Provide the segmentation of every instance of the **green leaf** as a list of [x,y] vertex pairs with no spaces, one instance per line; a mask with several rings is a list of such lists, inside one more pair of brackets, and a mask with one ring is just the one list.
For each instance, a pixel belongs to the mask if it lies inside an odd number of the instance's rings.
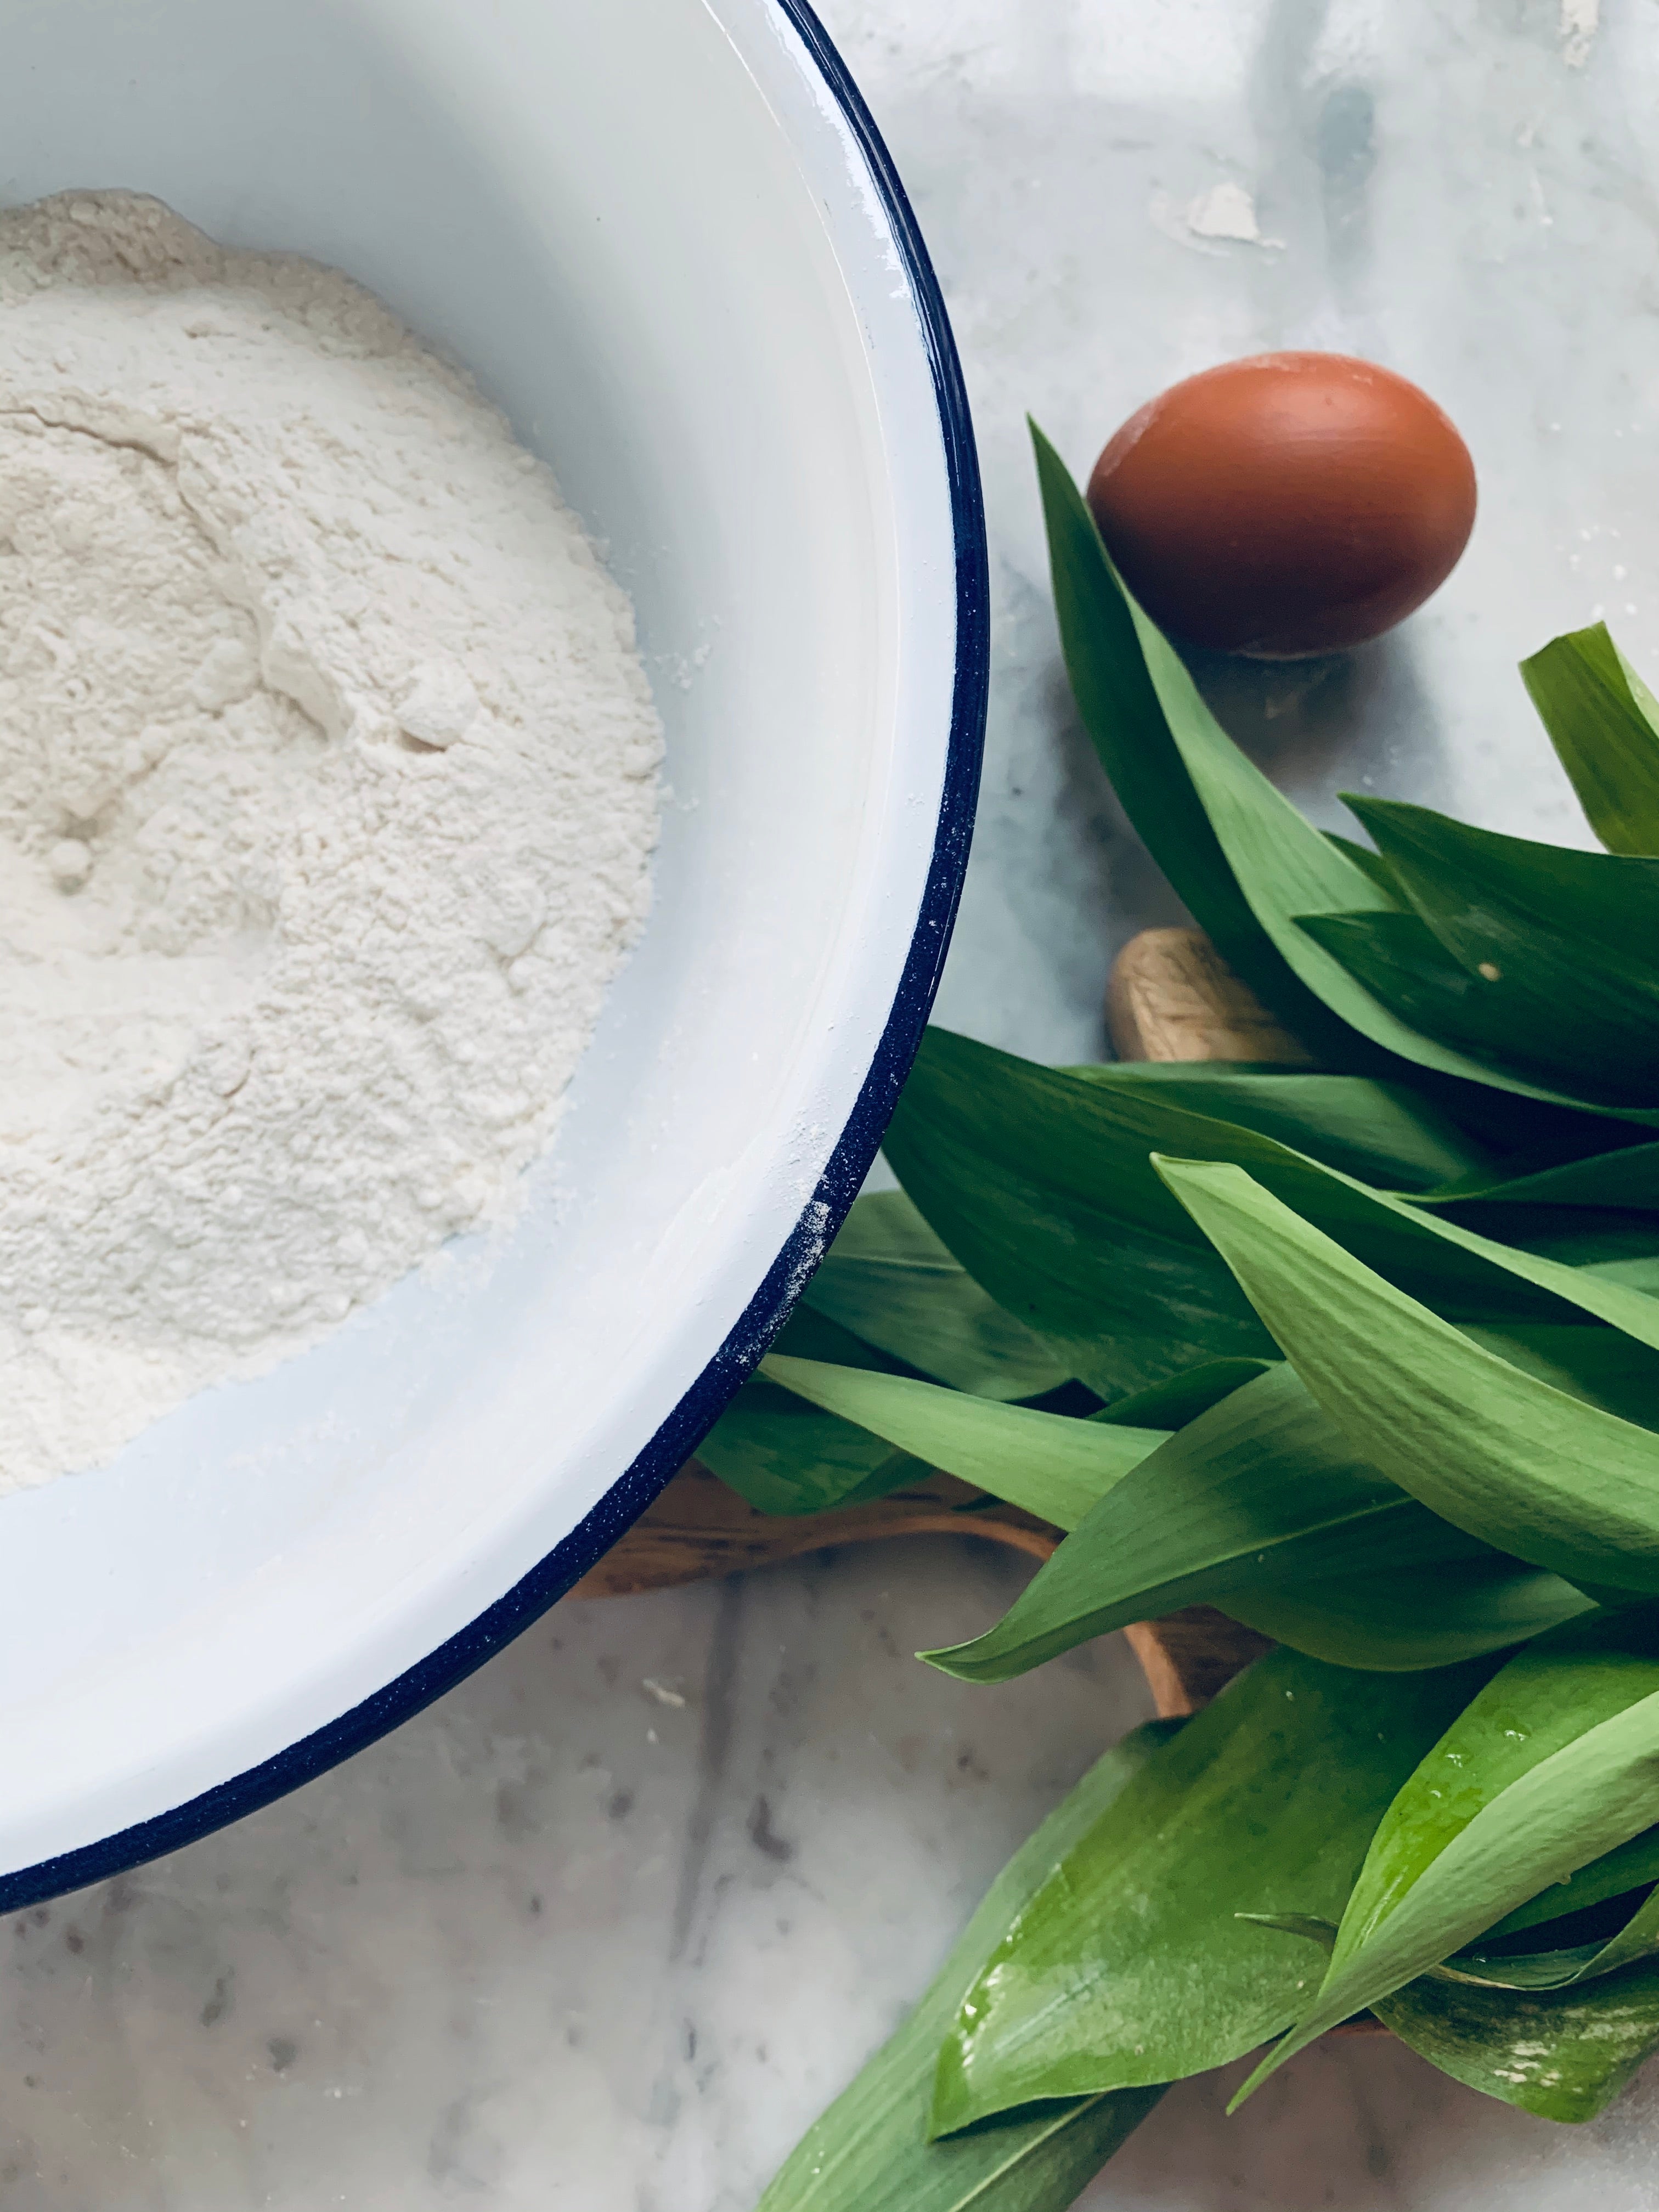
[[1339,1065],[1380,1064],[1364,1042],[1440,1073],[1538,1096],[1553,1096],[1518,1075],[1490,1067],[1406,1024],[1297,924],[1307,915],[1391,910],[1397,904],[1384,876],[1314,829],[1220,730],[1176,652],[1124,590],[1082,498],[1052,447],[1033,425],[1062,643],[1079,712],[1125,808],[1164,872],[1224,957],[1299,1037]]
[[795,1357],[814,1358],[884,1372],[896,1371],[901,1363],[829,1317],[815,1311],[803,1301],[794,1310],[773,1344],[773,1349]]
[[1275,1650],[1240,1677],[1147,1763],[1017,1916],[969,1990],[940,2054],[933,2124],[943,2135],[1028,2101],[1179,2079],[1240,2057],[1299,2011],[1316,1971],[1300,1947],[1237,1916],[1293,1911],[1339,1918],[1376,1822],[1401,1784],[1491,1669],[1484,1665],[1405,1675],[1355,1674]]
[[[1513,1656],[1449,1727],[1390,1808],[1374,1840],[1336,1949],[1339,1962],[1367,1941],[1444,1850],[1511,1786],[1606,1721],[1659,1694],[1659,1609],[1647,1606],[1618,1613],[1601,1613],[1555,1632]],[[1589,1863],[1592,1854],[1552,1875],[1553,1881]],[[1481,1927],[1493,1929],[1493,1915]]]
[[1455,2081],[1545,2118],[1571,2124],[1591,2119],[1607,2107],[1659,2040],[1659,1965],[1650,1963],[1559,1992],[1517,1993],[1425,1977],[1373,2006],[1376,2014],[1395,2035]]
[[1385,855],[1415,911],[1469,977],[1511,1063],[1613,1104],[1646,1105],[1659,1085],[1659,969],[1646,952],[1659,928],[1659,860],[1589,854],[1477,829],[1425,808],[1345,795]]
[[1040,1396],[1066,1382],[1071,1370],[1044,1342],[994,1302],[945,1248],[902,1191],[860,1196],[804,1295],[804,1304],[920,1372],[961,1390],[1005,1400]]
[[[1430,1971],[1425,1978],[1452,1981],[1489,1989],[1518,1991],[1571,1987],[1583,1980],[1596,1978],[1594,1964],[1613,1946],[1589,1943],[1547,1952],[1512,1954],[1507,1952],[1491,1962],[1490,1971],[1477,1946],[1455,1955]],[[1646,1945],[1643,1955],[1655,1948]]]
[[1243,1912],[1237,1917],[1274,1930],[1313,1941],[1328,1954],[1334,1946],[1337,1930],[1336,1923],[1314,1916],[1292,1913]]
[[1090,1420],[1107,1425],[1125,1425],[1173,1431],[1187,1425],[1278,1362],[1238,1358],[1207,1361],[1174,1377],[1103,1407],[1086,1416]]
[[[1659,2039],[1659,1965],[1618,1972],[1612,1981],[1566,1988],[1547,1997],[1518,1994],[1500,1985],[1457,1979],[1438,1970],[1376,2003],[1373,2012],[1399,2037],[1448,2074],[1474,2088],[1555,2121],[1576,2122],[1593,2118],[1610,2103]],[[1241,1916],[1333,1950],[1338,1929],[1329,1921],[1294,1914]]]
[[1479,1089],[1470,1084],[1443,1085],[1426,1076],[1419,1079],[1474,1141],[1484,1145],[1496,1156],[1509,1158],[1514,1175],[1527,1174],[1647,1139],[1641,1115],[1610,1115],[1604,1107],[1551,1103],[1499,1088]]
[[[1455,960],[1421,918],[1414,913],[1341,913],[1299,915],[1297,926],[1379,1004],[1414,1030],[1467,1057],[1496,1082],[1507,1072],[1516,1085],[1523,1081],[1523,1069],[1513,1060],[1516,1028],[1510,1012],[1483,980]],[[1540,1070],[1534,1069],[1526,1087],[1530,1097],[1559,1097]]]
[[1659,1953],[1659,1893],[1650,1893],[1616,1933],[1602,1941],[1528,1953],[1492,1949],[1486,1936],[1448,1960],[1436,1972],[1492,1987],[1528,1990],[1563,1987],[1599,1978]]
[[1334,831],[1327,830],[1322,833],[1331,844],[1365,874],[1381,890],[1390,906],[1403,908],[1406,903],[1386,859],[1374,849]]
[[918,1381],[771,1355],[762,1365],[764,1378],[884,1443],[1064,1528],[1073,1527],[1105,1492],[1166,1441],[1166,1431],[1102,1425],[1000,1403]]
[[1361,1437],[1376,1466],[1435,1513],[1495,1547],[1567,1577],[1659,1592],[1659,1438],[1567,1395],[1489,1352],[1369,1268],[1233,1166],[1161,1161],[1159,1170],[1223,1254],[1312,1395],[1355,1444]]
[[698,1456],[719,1479],[762,1512],[785,1516],[811,1514],[888,1492],[925,1474],[926,1468],[860,1429],[817,1412],[797,1396],[762,1380],[745,1384],[698,1449]]
[[[1577,1270],[1581,1279],[1598,1294],[1606,1286],[1636,1291],[1647,1304],[1659,1304],[1659,1255],[1582,1265]],[[1630,1330],[1644,1342],[1650,1341],[1645,1328]],[[1619,1326],[1626,1326],[1621,1318]]]
[[1610,1278],[1498,1243],[1411,1201],[1375,1191],[1263,1135],[1166,1102],[1156,1086],[1113,1085],[1042,1067],[936,1029],[928,1031],[887,1135],[888,1158],[934,1229],[994,1298],[1067,1349],[1079,1375],[1103,1395],[1142,1389],[1212,1359],[1271,1358],[1273,1347],[1227,1272],[1150,1167],[1152,1152],[1231,1160],[1416,1295],[1453,1319],[1566,1322],[1583,1311],[1659,1348],[1659,1301]]
[[1148,1170],[1147,1156],[1158,1132],[1174,1124],[1224,1133],[1226,1127],[1041,1068],[938,1030],[929,1030],[885,1137],[886,1157],[925,1218],[993,1298],[1052,1341],[1088,1384],[1104,1397],[1146,1389],[1215,1358],[1269,1358],[1274,1348],[1224,1268]]
[[[1106,1492],[992,1629],[971,1642],[921,1656],[956,1678],[984,1683],[1008,1680],[1093,1637],[1190,1604],[1208,1603],[1302,1650],[1347,1664],[1400,1668],[1440,1664],[1502,1645],[1585,1608],[1589,1601],[1567,1584],[1504,1560],[1416,1504],[1365,1462],[1314,1403],[1291,1369],[1279,1364],[1179,1432]],[[1382,1594],[1329,1578],[1382,1575],[1399,1597],[1398,1620],[1391,1620]],[[1417,1590],[1417,1574],[1438,1588]]]
[[1626,1420],[1650,1428],[1659,1425],[1659,1353],[1616,1330],[1595,1327],[1507,1322],[1500,1325],[1463,1323],[1463,1332],[1469,1339],[1530,1375]]
[[[1659,1144],[1640,1144],[1617,1148],[1504,1179],[1473,1176],[1435,1191],[1415,1194],[1418,1205],[1455,1205],[1461,1209],[1459,1218],[1482,1227],[1488,1206],[1616,1209],[1620,1213],[1659,1212]],[[1653,1224],[1645,1224],[1642,1231],[1650,1237],[1659,1235]]]
[[1302,1035],[1329,1032],[1339,1050],[1345,1045],[1322,1005],[1302,988],[1252,913],[1182,758],[1149,669],[1130,601],[1109,560],[1091,514],[1067,471],[1042,433],[1030,425],[1047,526],[1055,605],[1064,654],[1078,710],[1122,805],[1193,915],[1227,962]]
[[1521,665],[1522,678],[1594,830],[1609,851],[1625,854],[1659,854],[1659,708],[1648,689],[1624,659],[1603,623],[1558,637]]
[[1062,2212],[1155,2104],[1162,2089],[1149,2086],[1056,2106],[1006,2121],[949,2143],[929,2144],[926,2139],[938,2050],[964,1995],[1003,1933],[1080,1837],[1088,1832],[1170,1732],[1170,1723],[1155,1723],[1127,1737],[1102,1759],[1015,1856],[992,1887],[934,1981],[905,2024],[808,2131],[768,2189],[757,2212]]
[[1065,1070],[1081,1080],[1134,1093],[1252,1130],[1364,1182],[1392,1189],[1422,1193],[1492,1167],[1493,1155],[1469,1139],[1429,1101],[1403,1086],[1355,1077],[1249,1071],[1223,1063],[1117,1063]]
[[[918,1462],[853,1425],[838,1420],[758,1377],[745,1383],[699,1447],[698,1456],[721,1480],[763,1512],[785,1516],[812,1513],[898,1488],[927,1471]],[[799,1306],[777,1340],[778,1348],[797,1356],[884,1371],[891,1363],[858,1338],[825,1317]]]
[[1320,1580],[1247,1587],[1215,1599],[1222,1611],[1249,1627],[1311,1656],[1351,1668],[1389,1671],[1438,1667],[1520,1644],[1594,1609],[1595,1601],[1560,1577],[1496,1553]]
[[1554,1882],[1486,1931],[1486,1940],[1496,1941],[1569,1916],[1659,1881],[1659,1827],[1636,1837],[1617,1849],[1594,1860],[1562,1881]]
[[1459,1950],[1543,1886],[1626,1842],[1659,1818],[1659,1609],[1574,1621],[1522,1650],[1469,1703],[1404,1785],[1380,1823],[1343,1916],[1324,1983],[1292,2030],[1254,2072],[1241,2100],[1287,2058],[1347,2015],[1388,1996]]
[[1591,1275],[1599,1281],[1616,1280],[1651,1296],[1651,1285],[1659,1280],[1659,1243],[1651,1217],[1596,1208],[1494,1204],[1486,1207],[1449,1210],[1449,1218],[1509,1249],[1562,1264],[1580,1276]]

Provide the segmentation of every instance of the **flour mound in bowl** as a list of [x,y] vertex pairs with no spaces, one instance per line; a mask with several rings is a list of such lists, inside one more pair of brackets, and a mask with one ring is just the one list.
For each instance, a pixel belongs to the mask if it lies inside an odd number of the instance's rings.
[[348,278],[294,258],[225,252],[154,200],[76,193],[0,216],[0,1490],[96,1464],[201,1386],[270,1366],[390,1286],[456,1233],[503,1215],[522,1170],[550,1144],[562,1093],[648,902],[662,741],[628,605],[554,485],[480,393]]

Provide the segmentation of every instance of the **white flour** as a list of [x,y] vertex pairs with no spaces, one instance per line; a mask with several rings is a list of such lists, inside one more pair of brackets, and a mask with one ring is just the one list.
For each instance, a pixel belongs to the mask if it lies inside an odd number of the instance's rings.
[[661,739],[623,594],[606,576],[550,477],[472,388],[347,279],[293,258],[225,253],[155,202],[123,195],[70,195],[0,217],[0,1490],[97,1463],[200,1386],[268,1366],[386,1289],[455,1232],[504,1212],[520,1171],[550,1142],[561,1096],[647,902]]

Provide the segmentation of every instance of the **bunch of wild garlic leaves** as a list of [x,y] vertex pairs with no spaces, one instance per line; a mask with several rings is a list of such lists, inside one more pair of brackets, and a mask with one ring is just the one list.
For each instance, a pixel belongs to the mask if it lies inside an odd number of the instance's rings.
[[1002,1874],[917,2013],[812,2130],[768,2191],[763,2212],[1042,2212],[1067,2205],[1171,2082],[1273,2044],[1243,2092],[1328,2027],[1365,2008],[1454,2078],[1540,2115],[1575,2122],[1602,2110],[1659,2035],[1659,709],[1600,627],[1557,640],[1524,667],[1525,681],[1602,845],[1595,854],[1492,835],[1407,804],[1350,800],[1375,849],[1316,831],[1225,738],[1171,647],[1123,592],[1074,484],[1037,436],[1060,630],[1079,706],[1123,805],[1223,956],[1316,1056],[1310,1069],[1133,1064],[1050,1070],[935,1030],[926,1040],[886,1143],[902,1192],[861,1199],[770,1358],[715,1428],[702,1456],[757,1507],[798,1514],[872,1498],[937,1468],[1070,1532],[1001,1621],[930,1662],[968,1681],[1000,1681],[1118,1626],[1203,1601],[1275,1639],[1274,1648],[1194,1719],[1143,1729],[1102,1759]]

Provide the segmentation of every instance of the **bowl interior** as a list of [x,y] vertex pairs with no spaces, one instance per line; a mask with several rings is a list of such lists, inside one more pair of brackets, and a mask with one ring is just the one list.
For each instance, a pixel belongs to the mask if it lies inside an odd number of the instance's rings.
[[461,1251],[435,1280],[410,1280],[315,1351],[257,1381],[204,1395],[105,1468],[0,1504],[0,1749],[16,1783],[0,1811],[0,1870],[30,1865],[183,1803],[356,1705],[479,1614],[568,1532],[640,1451],[713,1359],[801,1216],[869,1070],[915,933],[944,784],[956,629],[950,500],[935,398],[914,302],[883,210],[844,122],[775,0],[0,0],[0,202],[82,185],[150,191],[226,242],[297,250],[347,270],[470,368],[547,459],[630,592],[670,746],[654,914],[577,1079],[557,1157],[504,1248]]

